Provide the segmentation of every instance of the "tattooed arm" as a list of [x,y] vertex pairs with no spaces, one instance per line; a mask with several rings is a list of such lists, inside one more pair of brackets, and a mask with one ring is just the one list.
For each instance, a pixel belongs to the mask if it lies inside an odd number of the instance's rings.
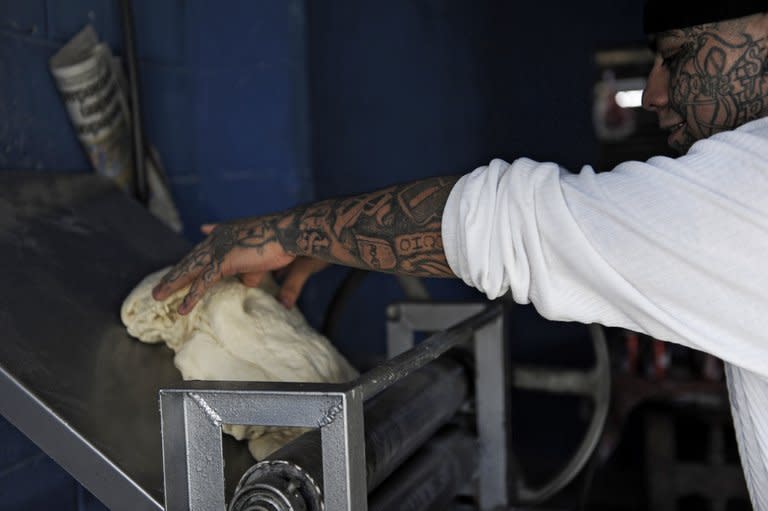
[[190,290],[178,310],[183,314],[189,312],[211,286],[223,277],[238,274],[257,274],[286,266],[298,256],[308,256],[334,263],[371,270],[430,277],[453,277],[443,251],[441,232],[442,213],[448,196],[458,177],[440,177],[427,179],[347,198],[327,200],[295,208],[282,213],[221,224],[168,273],[154,291],[154,297],[159,300],[190,284]]

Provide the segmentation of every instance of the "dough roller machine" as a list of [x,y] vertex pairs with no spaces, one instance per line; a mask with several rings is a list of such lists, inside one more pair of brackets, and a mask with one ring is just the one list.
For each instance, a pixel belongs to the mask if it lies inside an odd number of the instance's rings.
[[[118,318],[119,305],[131,287],[150,271],[174,262],[188,250],[188,244],[162,226],[140,206],[100,178],[90,175],[36,175],[7,173],[0,180],[0,259],[7,281],[0,305],[0,325],[5,337],[0,346],[0,412],[113,510],[159,510],[306,511],[324,509],[336,511],[448,509],[456,493],[472,499],[480,510],[507,509],[514,502],[541,500],[564,486],[580,469],[597,441],[607,398],[605,353],[597,349],[598,365],[582,377],[507,367],[503,305],[407,303],[392,305],[387,312],[389,353],[393,357],[347,384],[208,382],[183,382],[173,366],[171,352],[162,346],[139,343],[127,336]],[[509,450],[509,386],[577,392],[593,398],[597,404],[589,434],[567,467],[552,482],[533,490],[524,484]],[[220,433],[223,423],[314,428],[256,465],[243,445]],[[415,331],[438,332],[413,348]]]

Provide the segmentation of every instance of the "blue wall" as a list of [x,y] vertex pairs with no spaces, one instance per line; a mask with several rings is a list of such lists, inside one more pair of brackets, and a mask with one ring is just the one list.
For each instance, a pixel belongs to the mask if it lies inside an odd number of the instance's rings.
[[[271,212],[307,200],[353,193],[426,176],[465,173],[495,157],[553,160],[575,169],[595,159],[597,146],[591,128],[592,51],[601,46],[642,41],[640,26],[641,0],[523,3],[504,0],[314,0],[135,0],[135,12],[146,130],[164,161],[189,239],[198,239],[197,226],[204,222]],[[122,50],[118,3],[114,0],[0,0],[0,169],[82,170],[89,167],[69,124],[47,68],[49,56],[84,25],[91,22],[118,55]],[[337,343],[345,353],[383,352],[383,306],[403,296],[391,276],[370,276],[348,303]],[[25,488],[15,491],[20,472],[38,464],[58,470],[7,424],[0,431],[0,504],[7,494],[25,498]],[[311,322],[320,326],[331,292],[346,272],[336,268],[314,278],[300,301]],[[520,309],[515,328],[531,351],[553,351],[553,335],[527,326],[540,323],[531,309]],[[439,299],[477,299],[478,295],[455,280],[429,280],[431,293]],[[89,498],[61,473],[50,488],[84,502]],[[32,503],[12,509],[34,509]]]
[[591,99],[595,73],[592,63],[592,51],[605,45],[643,41],[640,24],[642,0],[614,2],[608,0],[536,2],[441,0],[398,1],[338,0],[308,3],[313,129],[313,160],[317,192],[321,196],[358,192],[397,181],[449,173],[465,173],[495,157],[515,158],[522,155],[561,163],[574,168],[594,160],[597,148],[591,122]]
[[[206,2],[202,0],[134,1],[146,131],[149,139],[158,149],[167,170],[188,234],[192,237],[201,222],[271,212],[313,197],[308,145],[309,141],[307,98],[306,26],[303,0],[241,1]],[[0,169],[38,169],[61,171],[88,169],[88,163],[74,135],[48,71],[47,62],[52,53],[86,24],[92,23],[102,39],[109,43],[116,55],[122,52],[119,6],[115,0],[0,0]]]

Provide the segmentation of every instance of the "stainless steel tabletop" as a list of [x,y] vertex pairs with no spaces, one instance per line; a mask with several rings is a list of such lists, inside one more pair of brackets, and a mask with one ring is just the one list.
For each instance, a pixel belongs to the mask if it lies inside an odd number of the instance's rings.
[[[177,386],[182,379],[172,363],[172,352],[163,345],[146,345],[129,337],[119,319],[119,308],[125,296],[144,275],[178,260],[190,245],[162,225],[138,204],[98,176],[82,174],[58,175],[2,172],[0,176],[0,412],[111,509],[136,511],[162,509],[163,497],[161,437],[158,389]],[[227,485],[230,489],[252,460],[243,445],[227,438],[224,446],[227,459]]]

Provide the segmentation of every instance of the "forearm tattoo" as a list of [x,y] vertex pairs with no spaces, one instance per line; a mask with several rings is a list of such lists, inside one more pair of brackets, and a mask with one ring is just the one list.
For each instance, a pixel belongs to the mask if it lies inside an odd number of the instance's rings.
[[165,275],[153,293],[160,300],[186,285],[191,287],[178,310],[187,313],[211,285],[224,276],[265,270],[287,264],[293,256],[303,255],[358,268],[428,277],[450,277],[454,275],[448,265],[444,254],[441,233],[442,213],[449,193],[458,178],[432,178],[353,197],[329,200],[295,208],[284,213],[224,223],[217,226],[211,234]]
[[768,115],[768,38],[755,38],[738,25],[724,29],[723,24],[714,23],[673,31],[677,37],[682,37],[684,42],[676,53],[664,60],[670,71],[671,107],[688,120],[689,131],[681,149],[686,150],[696,140],[708,137],[720,131],[729,130],[755,119]]
[[327,200],[292,210],[278,222],[276,231],[283,248],[292,254],[312,256],[344,265],[373,270],[423,276],[442,277],[453,276],[444,256],[441,232],[442,212],[451,189],[458,178],[441,178],[427,179],[404,185],[394,186],[375,192],[348,198]]

